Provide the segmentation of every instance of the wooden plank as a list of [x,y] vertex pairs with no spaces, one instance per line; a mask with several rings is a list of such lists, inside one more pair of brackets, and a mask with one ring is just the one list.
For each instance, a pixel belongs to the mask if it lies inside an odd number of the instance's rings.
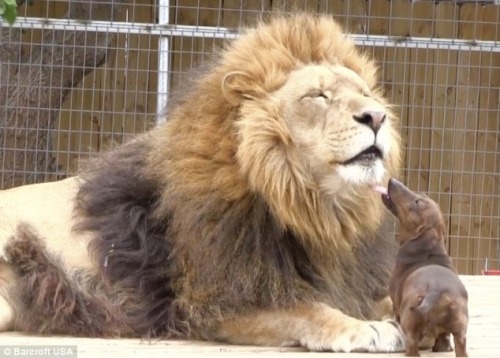
[[[172,59],[171,64],[172,74],[171,83],[173,88],[183,81],[184,76],[187,72],[201,63],[205,57],[211,55],[214,48],[223,45],[221,40],[198,38],[191,38],[187,32],[186,36],[174,37],[171,44],[172,52]],[[218,8],[221,1],[215,0],[177,0],[170,13],[170,21],[172,24],[183,25],[206,26],[220,26],[222,21],[222,11]]]
[[[429,172],[431,125],[432,111],[434,51],[426,49],[410,49],[410,56],[409,96],[408,129],[408,137],[406,157],[406,183],[412,190],[421,191],[428,191],[429,183]],[[424,37],[432,37],[433,29],[433,22],[434,2],[418,2],[413,5],[411,16],[411,36]]]
[[100,68],[85,77],[78,87],[74,88],[70,93],[69,97],[63,104],[56,123],[57,131],[53,133],[54,148],[56,152],[56,158],[58,169],[61,173],[72,175],[78,171],[79,161],[87,158],[90,154],[97,151],[99,141],[97,136],[90,135],[98,132],[99,123],[98,118],[93,111],[93,106],[99,106],[102,98],[98,95],[101,84],[100,79],[106,68]]
[[326,1],[318,1],[317,10],[322,13],[332,14],[334,18],[343,28],[347,33],[354,34],[362,34],[370,32],[368,23],[369,21],[368,13],[369,3],[364,0],[328,0]]
[[[156,96],[157,38],[146,35],[117,34],[106,65],[88,74],[79,87],[74,89],[65,103],[58,120],[59,130],[55,135],[58,165],[63,172],[75,173],[81,160],[115,144],[121,143],[133,134],[141,132],[150,127],[156,108]],[[121,13],[120,21],[155,22],[155,10],[153,0],[139,0],[133,5],[126,5]]]
[[[194,45],[194,39],[189,37],[181,37],[173,37],[171,40],[171,47],[172,53],[170,67],[171,65],[171,83],[172,87],[176,87],[178,83],[182,82],[182,74],[191,68],[193,63],[193,55],[190,51]],[[176,25],[196,25],[196,17],[193,9],[187,7],[184,1],[173,0],[171,3],[172,7],[169,14],[170,16],[169,23]]]
[[[471,235],[474,239],[474,254],[473,273],[478,273],[484,268],[486,259],[488,259],[488,268],[493,269],[500,269],[499,255],[500,225],[500,180],[500,155],[497,144],[500,140],[500,90],[500,53],[485,52],[480,55],[479,80],[479,93],[477,135],[475,151],[475,173],[474,190],[473,225]],[[480,39],[496,41],[500,40],[500,34],[497,29],[500,18],[500,7],[490,5],[477,8],[477,21],[480,25]]]
[[[434,56],[433,94],[432,103],[433,111],[431,125],[432,129],[430,138],[429,175],[429,195],[438,202],[443,211],[447,227],[447,233],[450,233],[450,222],[452,175],[452,158],[455,116],[456,112],[455,105],[458,51],[442,50],[436,50]],[[435,6],[434,27],[434,38],[458,38],[458,6],[449,2],[441,2]],[[448,250],[450,244],[448,239]]]
[[72,89],[67,99],[63,104],[57,120],[56,126],[57,130],[53,133],[54,146],[56,153],[56,160],[58,169],[61,173],[69,176],[77,173],[80,163],[95,154],[100,150],[100,120],[99,111],[104,103],[103,92],[103,78],[115,67],[116,50],[111,52],[105,65],[89,73],[76,88]]
[[[53,145],[54,155],[58,168],[58,173],[47,175],[46,180],[54,180],[62,178],[68,172],[74,173],[77,168],[71,165],[73,159],[76,155],[71,153],[72,149],[70,143],[80,135],[70,135],[70,129],[76,130],[80,128],[76,124],[82,122],[82,117],[88,115],[78,110],[72,113],[71,107],[76,105],[78,109],[82,108],[81,101],[85,91],[82,89],[89,83],[88,88],[92,88],[92,79],[84,79],[77,88],[74,89],[60,110],[59,116],[54,126],[55,130],[51,133],[51,138]],[[63,18],[68,9],[68,1],[35,1],[32,5],[24,4],[18,9],[18,15],[21,16]],[[30,50],[33,44],[39,44],[43,36],[44,30],[39,30],[35,29],[23,31],[23,45],[25,52],[25,56],[29,56]],[[91,143],[86,142],[87,146]]]
[[[101,70],[90,75],[95,77],[96,85],[94,88],[94,94],[90,94],[84,99],[86,100],[85,107],[93,110],[92,122],[86,122],[82,125],[90,127],[82,129],[88,131],[87,135],[91,137],[96,144],[90,149],[94,152],[100,152],[110,148],[115,144],[122,143],[123,141],[122,131],[118,125],[124,114],[124,109],[126,102],[126,80],[128,71],[129,71],[127,62],[129,35],[120,33],[117,34],[113,45],[116,49],[110,54],[108,62]],[[121,21],[127,21],[127,17],[123,17]]]
[[321,6],[321,0],[296,1],[284,0],[274,0],[270,1],[270,11],[279,12],[291,12],[299,10],[311,11],[314,12],[319,10]]
[[[64,0],[58,1],[33,1],[31,5],[26,2],[18,8],[17,12],[18,16],[38,17],[45,18],[49,17],[58,18],[63,18],[68,9],[68,2]],[[29,47],[33,43],[39,44],[43,36],[43,30],[24,30],[23,41],[28,45],[25,47]]]
[[261,16],[262,12],[269,11],[271,8],[271,0],[265,1],[237,0],[223,0],[222,26],[236,29],[242,26],[247,26],[253,23]]
[[[139,355],[152,358],[175,357],[224,357],[231,358],[257,356],[264,358],[295,357],[314,358],[325,357],[325,353],[307,352],[300,348],[276,347],[263,347],[232,345],[194,341],[168,340],[114,339],[101,339],[62,337],[42,337],[27,335],[16,332],[0,333],[0,344],[21,347],[31,346],[68,345],[77,345],[78,358],[97,357],[135,357]],[[467,339],[469,357],[500,357],[500,343],[498,339],[498,321],[500,317],[500,276],[460,276],[469,293],[469,323]],[[360,353],[343,354],[339,353],[334,356],[344,356],[350,358],[379,357],[403,357],[403,353],[380,354]],[[454,352],[442,353],[433,353],[429,351],[419,351],[423,357],[455,357]]]
[[[68,98],[63,104],[62,109],[59,115],[55,142],[57,150],[57,155],[56,159],[61,172],[65,172],[71,175],[78,171],[79,163],[100,151],[101,147],[101,137],[102,113],[98,113],[113,104],[114,98],[110,100],[106,95],[106,87],[108,92],[114,94],[112,86],[106,86],[108,77],[120,70],[117,60],[118,49],[113,51],[108,55],[107,64],[93,71],[86,76],[77,88],[72,89]],[[124,44],[115,42],[114,47],[118,48]],[[113,109],[108,109],[109,115],[113,112]],[[118,39],[122,35],[118,34]]]
[[[143,132],[153,126],[156,112],[156,105],[158,50],[158,37],[147,34],[125,34],[120,37],[116,55],[118,72],[113,74],[107,81],[109,85],[108,95],[113,96],[119,106],[111,110],[105,110],[106,115],[101,117],[101,128],[102,132],[100,146],[101,150],[130,139],[134,134]],[[152,23],[156,22],[157,9],[155,0],[138,0],[131,4],[125,4],[122,21],[145,23]],[[115,83],[122,90],[116,93],[112,90]]]
[[[152,67],[152,58],[157,63],[158,49],[158,37],[148,34],[134,35],[125,35],[126,44],[122,55],[124,60],[123,67],[123,106],[117,120],[111,121],[106,129],[103,122],[103,130],[109,133],[107,138],[110,142],[101,144],[105,147],[117,143],[121,143],[131,138],[134,134],[143,132],[155,125],[154,117],[156,110],[155,104],[156,100],[157,67]],[[137,0],[129,11],[129,22],[155,23],[155,0]]]
[[[389,8],[390,2],[376,0],[370,3],[366,1],[364,12],[363,21],[358,23],[358,30],[362,33],[366,33],[372,35],[383,35],[384,31],[387,27],[389,12]],[[387,85],[387,77],[385,65],[387,61],[387,47],[375,47],[377,46],[368,47],[362,46],[366,51],[371,50],[370,55],[376,63],[378,69],[379,87],[384,90],[384,95],[388,96],[386,91]],[[372,12],[375,7],[376,11]],[[365,26],[362,30],[361,26]]]
[[[404,152],[402,156],[403,160],[402,167],[406,167],[405,156],[408,133],[408,120],[409,98],[408,84],[411,66],[404,65],[409,62],[410,54],[410,50],[405,48],[382,47],[375,50],[374,54],[382,66],[382,73],[381,71],[384,92],[390,103],[396,106],[394,110],[400,121],[400,130]],[[409,16],[411,8],[411,2],[399,0],[389,2],[384,0],[376,0],[369,3],[370,33],[375,35],[406,36],[410,33],[410,22],[405,19]],[[404,170],[399,174],[402,175],[404,181]]]
[[[459,52],[458,58],[457,77],[456,112],[452,145],[453,150],[452,157],[452,182],[450,240],[450,253],[459,272],[465,274],[473,272],[473,261],[468,258],[474,256],[474,241],[470,236],[473,223],[473,195],[476,165],[475,158],[476,133],[478,121],[478,97],[480,53],[476,52],[469,52],[464,50]],[[468,39],[477,37],[477,25],[474,21],[478,10],[477,6],[473,4],[465,4],[460,7],[459,37]]]
[[343,13],[344,4],[344,0],[327,0],[325,1],[321,1],[319,10],[323,13],[332,14],[334,19],[345,28],[345,17]]
[[345,28],[349,33],[358,34],[364,34],[369,31],[368,27],[367,6],[369,6],[368,2],[364,0],[351,0],[347,1],[343,1],[343,14],[345,17]]

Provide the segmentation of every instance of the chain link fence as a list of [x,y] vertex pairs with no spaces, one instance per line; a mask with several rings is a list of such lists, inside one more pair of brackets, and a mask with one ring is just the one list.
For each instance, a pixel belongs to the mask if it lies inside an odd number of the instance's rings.
[[359,46],[371,53],[381,66],[381,83],[388,98],[398,107],[405,143],[404,180],[412,189],[428,192],[443,208],[448,223],[449,251],[462,274],[479,274],[487,262],[489,268],[498,269],[500,264],[500,6],[497,0],[485,1],[336,0],[326,1],[137,0],[133,3],[125,0],[18,1],[18,18],[12,27],[0,22],[0,187],[4,189],[26,184],[60,179],[75,174],[80,161],[149,129],[166,118],[158,114],[168,105],[168,97],[189,71],[207,59],[226,42],[237,36],[241,26],[250,25],[263,14],[276,11],[294,11],[300,9],[333,14]]

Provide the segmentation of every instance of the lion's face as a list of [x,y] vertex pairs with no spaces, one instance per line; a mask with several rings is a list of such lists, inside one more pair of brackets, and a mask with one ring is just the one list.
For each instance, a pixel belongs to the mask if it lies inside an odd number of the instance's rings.
[[340,65],[309,65],[291,73],[284,86],[270,95],[270,100],[277,105],[281,113],[281,118],[285,123],[302,164],[306,167],[322,190],[333,193],[348,185],[363,185],[381,182],[386,172],[387,161],[391,154],[394,131],[385,106],[377,95],[371,92],[367,84],[354,72]]
[[[342,226],[344,231],[358,232],[361,227],[372,231],[378,225],[382,211],[380,197],[370,189],[370,185],[384,182],[398,171],[400,154],[400,139],[395,125],[396,121],[383,98],[373,86],[376,81],[361,70],[357,73],[344,64],[326,61],[321,64],[307,64],[282,73],[282,82],[279,86],[274,83],[275,89],[264,91],[258,87],[259,83],[250,76],[236,72],[226,85],[244,89],[239,91],[241,101],[235,116],[236,131],[238,140],[237,157],[240,171],[252,190],[261,193],[282,221],[309,236],[331,235],[333,225]],[[272,88],[265,80],[261,88]]]
[[[369,184],[381,184],[391,176],[398,175],[400,160],[400,138],[396,126],[397,118],[390,113],[389,107],[377,89],[377,70],[374,61],[357,50],[354,44],[346,39],[340,27],[329,17],[314,17],[306,15],[272,22],[244,35],[234,42],[224,56],[219,71],[207,79],[207,85],[200,92],[208,108],[201,113],[205,121],[220,108],[225,108],[224,120],[213,115],[219,138],[206,140],[217,153],[217,163],[226,163],[224,169],[216,172],[239,179],[230,188],[240,188],[239,198],[249,192],[259,194],[284,225],[309,238],[334,238],[335,244],[331,246],[339,248],[339,237],[354,238],[364,237],[378,228],[384,212],[380,197],[370,189]],[[219,90],[219,108],[214,98],[214,88]],[[221,153],[227,153],[228,158],[221,158]],[[210,176],[210,182],[219,182]],[[234,167],[227,165],[234,160]],[[228,127],[219,128],[222,123]]]

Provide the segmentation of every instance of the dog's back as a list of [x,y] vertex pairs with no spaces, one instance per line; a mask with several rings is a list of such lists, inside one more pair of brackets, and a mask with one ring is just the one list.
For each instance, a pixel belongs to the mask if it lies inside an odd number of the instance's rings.
[[426,336],[436,336],[443,332],[458,332],[467,327],[468,320],[467,303],[468,297],[467,292],[463,284],[455,272],[445,267],[437,265],[430,265],[421,267],[410,274],[403,285],[403,293],[400,312],[406,317],[401,317],[401,321],[411,321],[414,329],[418,329]]

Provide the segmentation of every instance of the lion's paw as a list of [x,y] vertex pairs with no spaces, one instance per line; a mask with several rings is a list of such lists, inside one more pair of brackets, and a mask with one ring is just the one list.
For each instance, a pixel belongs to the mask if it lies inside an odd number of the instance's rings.
[[404,335],[399,325],[392,319],[390,320],[361,322],[360,326],[355,327],[351,330],[346,330],[332,342],[331,350],[335,352],[368,352],[377,353],[400,352],[405,351],[405,342]]
[[12,327],[14,320],[14,313],[11,307],[5,299],[1,296],[0,297],[0,332],[10,331],[8,330],[12,329]]

